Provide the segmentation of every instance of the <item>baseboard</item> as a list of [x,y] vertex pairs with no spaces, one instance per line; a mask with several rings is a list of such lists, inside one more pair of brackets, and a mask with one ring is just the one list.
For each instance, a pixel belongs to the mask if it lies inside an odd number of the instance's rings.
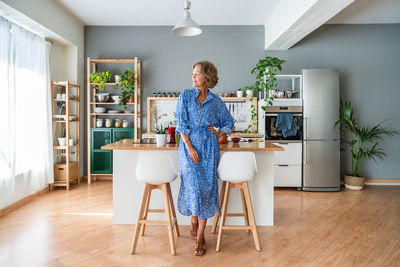
[[35,193],[20,200],[0,210],[0,216],[2,216],[10,212],[27,203],[31,201],[35,198],[39,196],[49,192],[49,187],[47,187]]
[[389,186],[392,185],[396,185],[400,186],[400,179],[378,179],[366,178],[365,180],[365,184],[368,185],[385,185]]

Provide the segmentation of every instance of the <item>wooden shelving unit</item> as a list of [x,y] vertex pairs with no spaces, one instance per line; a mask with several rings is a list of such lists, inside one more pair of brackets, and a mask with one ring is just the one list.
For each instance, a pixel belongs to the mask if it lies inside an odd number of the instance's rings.
[[[108,176],[112,176],[112,174],[91,173],[91,165],[93,161],[91,160],[92,152],[91,128],[96,128],[96,120],[99,116],[100,118],[117,117],[121,117],[121,119],[131,119],[133,122],[133,139],[141,139],[141,71],[141,61],[136,57],[129,59],[93,59],[89,57],[87,59],[87,116],[88,158],[88,184],[96,180],[96,176],[106,175]],[[101,68],[100,64],[120,64],[129,65],[134,68],[135,78],[134,103],[127,103],[127,105],[131,110],[133,107],[133,112],[129,113],[95,113],[95,107],[102,107],[110,105],[114,107],[119,103],[111,102],[97,102],[95,96],[97,88],[97,84],[91,83],[90,80],[90,74],[96,72]],[[109,82],[105,84],[106,88],[116,86],[117,82]],[[120,92],[117,92],[113,95],[120,95]],[[111,73],[115,75],[119,73]],[[123,72],[122,67],[121,68],[121,72]]]
[[[68,191],[70,188],[70,184],[74,182],[80,184],[80,105],[80,85],[73,84],[68,81],[51,81],[51,88],[52,110],[52,122],[54,141],[53,146],[56,162],[54,164],[54,183],[50,185],[50,189],[60,186],[65,187]],[[59,130],[61,124],[66,128],[66,141],[65,145],[59,145],[57,138],[61,136]],[[57,99],[57,95],[66,96],[61,99]],[[68,140],[73,139],[73,143],[71,146]]]

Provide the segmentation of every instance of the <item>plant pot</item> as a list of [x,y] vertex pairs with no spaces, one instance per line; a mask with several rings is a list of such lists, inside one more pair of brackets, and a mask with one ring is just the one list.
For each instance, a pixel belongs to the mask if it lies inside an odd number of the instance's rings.
[[242,91],[236,91],[237,98],[238,97],[243,97],[243,93],[245,92]]
[[134,97],[132,96],[131,95],[128,101],[128,103],[134,103]]
[[120,78],[120,75],[116,75],[114,76],[115,78],[115,83],[118,83]]
[[58,138],[59,146],[66,146],[66,138]]
[[165,146],[167,141],[167,134],[156,134],[156,140],[157,146]]
[[364,177],[360,177],[348,175],[344,175],[344,180],[345,188],[351,189],[354,190],[360,190],[364,187],[364,183],[365,179]]
[[73,146],[74,144],[73,139],[69,139],[69,146]]
[[246,90],[246,96],[249,97],[253,97],[253,90]]

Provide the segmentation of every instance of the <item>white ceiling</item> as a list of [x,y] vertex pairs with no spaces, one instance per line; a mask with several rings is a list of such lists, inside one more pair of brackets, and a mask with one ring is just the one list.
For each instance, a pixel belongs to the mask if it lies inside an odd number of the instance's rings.
[[[136,25],[140,26],[147,25],[175,25],[183,15],[183,0],[115,0],[111,1],[101,0],[53,0],[69,10],[86,25]],[[199,25],[264,25],[272,12],[277,7],[280,2],[297,1],[305,1],[309,2],[309,0],[202,0],[191,0],[192,4],[191,11],[192,17]],[[336,24],[345,23],[345,24],[374,23],[400,23],[400,0],[357,0],[327,22]]]

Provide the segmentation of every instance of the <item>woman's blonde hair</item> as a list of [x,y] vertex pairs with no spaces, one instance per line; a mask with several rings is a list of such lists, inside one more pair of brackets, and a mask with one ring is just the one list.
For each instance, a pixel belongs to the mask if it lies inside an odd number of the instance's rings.
[[199,65],[201,69],[201,73],[205,76],[208,88],[214,88],[218,82],[218,73],[217,69],[214,65],[214,64],[208,61],[199,61],[193,65],[192,69],[194,69],[196,65]]

